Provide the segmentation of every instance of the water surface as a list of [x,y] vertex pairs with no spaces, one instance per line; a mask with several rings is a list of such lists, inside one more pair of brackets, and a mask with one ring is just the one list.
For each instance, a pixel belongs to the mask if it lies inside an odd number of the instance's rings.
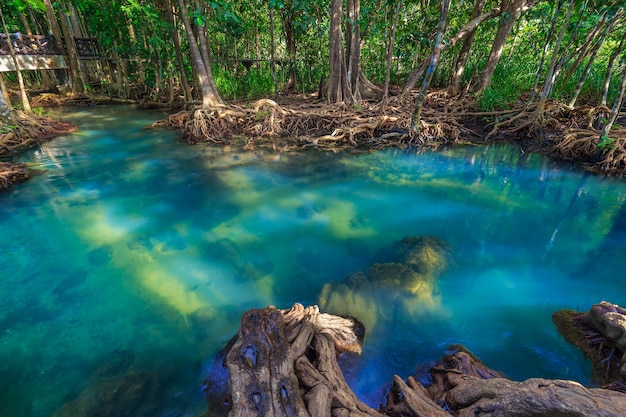
[[456,148],[422,153],[390,150],[359,156],[340,154],[271,154],[242,152],[237,148],[190,146],[178,142],[175,132],[143,129],[163,114],[137,111],[129,107],[98,107],[63,111],[62,117],[79,125],[80,132],[54,139],[18,159],[39,164],[42,174],[0,197],[0,416],[51,416],[91,384],[98,370],[123,356],[133,369],[159,373],[162,398],[157,415],[196,416],[203,411],[200,383],[214,353],[236,332],[242,312],[271,304],[285,309],[295,302],[324,305],[323,287],[338,288],[349,274],[369,267],[382,249],[407,236],[434,236],[451,248],[448,266],[427,298],[404,297],[402,303],[390,302],[389,294],[362,291],[329,306],[331,312],[353,314],[368,325],[364,352],[351,382],[359,397],[377,408],[384,387],[396,373],[406,378],[417,366],[439,358],[450,343],[461,343],[481,357],[488,365],[514,379],[537,377],[573,379],[589,385],[590,367],[579,351],[564,342],[551,323],[551,313],[562,308],[585,310],[602,299],[625,305],[626,235],[626,182],[599,178],[506,145]]

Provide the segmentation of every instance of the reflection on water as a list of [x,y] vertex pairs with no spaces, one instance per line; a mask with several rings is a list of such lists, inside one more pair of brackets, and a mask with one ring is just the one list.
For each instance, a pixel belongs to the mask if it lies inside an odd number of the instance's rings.
[[[131,352],[132,368],[161,375],[161,415],[198,415],[203,406],[199,385],[212,354],[234,334],[243,311],[271,304],[285,309],[294,303],[319,304],[333,297],[342,301],[327,304],[331,312],[365,315],[372,323],[353,386],[361,398],[377,407],[383,385],[396,373],[406,377],[418,365],[438,358],[450,343],[463,343],[492,367],[517,380],[537,376],[588,381],[589,369],[581,354],[563,342],[551,322],[551,313],[562,308],[585,309],[602,300],[624,304],[626,289],[620,271],[626,269],[626,184],[600,179],[507,146],[469,147],[418,154],[393,150],[358,156],[311,153],[280,155],[244,152],[233,148],[191,147],[177,143],[173,132],[142,129],[161,115],[157,113],[141,113],[123,106],[66,111],[62,117],[80,124],[81,132],[56,139],[21,157],[42,168],[41,176],[0,196],[0,313],[0,416],[49,416],[88,387],[94,375],[117,352]],[[356,285],[345,278],[380,261],[381,250],[408,236],[432,236],[449,247],[449,258],[434,284],[409,290],[420,296],[397,298],[407,290],[385,282],[383,297],[379,285]]]

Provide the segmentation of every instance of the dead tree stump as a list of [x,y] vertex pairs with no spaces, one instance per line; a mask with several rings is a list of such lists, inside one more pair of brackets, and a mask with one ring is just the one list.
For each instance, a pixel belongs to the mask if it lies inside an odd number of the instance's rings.
[[296,303],[290,310],[278,310],[272,307],[247,311],[243,316],[236,340],[226,357],[225,363],[229,373],[230,416],[286,416],[290,417],[377,416],[382,415],[358,400],[347,384],[337,362],[338,355],[344,352],[360,353],[363,339],[363,327],[356,319],[346,318],[320,313],[317,307],[305,307]]
[[[347,384],[338,363],[339,356],[346,352],[361,353],[364,328],[356,319],[321,314],[316,306],[306,308],[296,303],[291,309],[278,310],[274,307],[247,311],[242,317],[240,330],[227,347],[219,362],[220,367],[228,370],[228,393],[222,409],[211,408],[211,401],[206,416],[227,415],[233,417],[271,416],[286,417],[444,417],[452,415],[456,417],[624,417],[626,408],[626,394],[617,390],[585,387],[574,381],[535,378],[520,382],[510,380],[485,365],[473,354],[461,346],[454,345],[430,371],[430,385],[426,387],[410,376],[406,382],[399,376],[395,376],[385,405],[376,410],[361,402]],[[615,331],[615,313],[622,315],[624,310],[607,303],[594,307],[592,315],[603,324],[602,328],[619,347],[624,333]],[[607,317],[613,317],[608,325]]]
[[406,384],[398,376],[394,376],[394,385],[387,398],[387,405],[382,409],[386,414],[398,417],[445,417],[451,414],[458,417],[590,417],[622,417],[626,408],[626,394],[604,389],[590,389],[572,381],[533,378],[522,382],[513,381],[505,378],[499,373],[488,368],[470,352],[459,346],[453,346],[452,351],[441,359],[440,363],[431,369],[432,383],[427,389],[410,376]]

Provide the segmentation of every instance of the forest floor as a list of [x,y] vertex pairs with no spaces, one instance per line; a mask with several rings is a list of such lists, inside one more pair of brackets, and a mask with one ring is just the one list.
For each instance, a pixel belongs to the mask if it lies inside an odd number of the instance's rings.
[[[612,130],[609,139],[600,139],[601,127],[611,111],[605,106],[581,105],[572,109],[556,101],[548,102],[540,113],[535,107],[521,104],[509,110],[495,111],[478,110],[474,101],[448,95],[445,91],[433,90],[426,99],[417,131],[410,129],[415,97],[400,98],[394,95],[384,102],[362,102],[351,108],[342,104],[329,105],[314,95],[290,95],[254,101],[235,101],[216,108],[184,110],[182,105],[166,119],[154,123],[152,127],[168,127],[180,129],[183,137],[191,144],[201,143],[230,144],[245,137],[243,149],[248,150],[263,148],[279,152],[310,148],[357,153],[392,147],[436,148],[444,144],[484,144],[499,141],[508,141],[516,143],[527,151],[537,152],[555,159],[572,161],[591,171],[607,175],[622,176],[626,173],[626,113],[621,113]],[[46,139],[76,130],[75,126],[43,116],[27,115],[16,111],[16,125],[9,130],[0,133],[0,158],[8,157],[34,146]],[[33,106],[72,106],[110,104],[111,99],[94,97],[68,97],[46,94],[34,98]],[[24,164],[0,162],[0,191],[29,178],[29,171]],[[139,102],[141,108],[164,107],[162,103]],[[127,104],[130,100],[112,101]]]

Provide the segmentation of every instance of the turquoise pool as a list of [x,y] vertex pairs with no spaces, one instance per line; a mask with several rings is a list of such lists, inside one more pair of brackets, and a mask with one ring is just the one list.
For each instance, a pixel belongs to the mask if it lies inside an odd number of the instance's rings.
[[[361,399],[376,407],[394,373],[407,377],[417,366],[439,358],[448,344],[462,343],[492,367],[515,379],[538,377],[573,379],[589,385],[590,367],[580,352],[563,341],[551,322],[551,313],[564,308],[583,310],[602,300],[626,305],[626,182],[592,176],[566,164],[556,163],[509,145],[449,148],[433,152],[389,150],[362,155],[320,153],[274,154],[244,152],[236,147],[188,146],[177,140],[176,132],[143,128],[164,115],[121,106],[68,109],[58,115],[79,125],[80,132],[55,139],[17,158],[39,165],[42,174],[0,196],[0,417],[51,416],[93,382],[94,373],[122,351],[131,357],[131,368],[161,375],[159,415],[197,416],[204,408],[200,384],[214,354],[237,331],[240,315],[248,309],[272,305],[285,309],[295,303],[318,304],[330,312],[355,315],[368,325],[364,351],[351,384]],[[433,236],[450,246],[449,262],[434,288],[416,298],[405,297],[400,305],[390,305],[388,294],[360,291],[330,301],[325,288],[337,288],[350,273],[368,268],[381,250],[406,236]]]

